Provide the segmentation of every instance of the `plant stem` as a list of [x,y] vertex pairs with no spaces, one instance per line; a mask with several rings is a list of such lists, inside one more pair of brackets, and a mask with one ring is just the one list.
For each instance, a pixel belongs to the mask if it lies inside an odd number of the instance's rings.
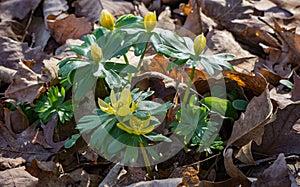
[[144,50],[141,55],[140,60],[139,60],[137,68],[139,72],[140,69],[145,55],[148,45],[149,41],[148,43],[148,40]]
[[145,163],[146,169],[148,173],[148,175],[152,180],[153,178],[152,169],[150,165],[150,164],[145,148],[143,143],[141,142],[140,141],[139,145],[141,149],[143,157]]
[[[124,54],[123,57],[125,61],[125,62],[128,66],[129,64],[128,58],[126,54]],[[131,82],[132,78],[132,77],[131,73],[128,73],[128,81]]]
[[183,106],[186,104],[190,93],[191,86],[193,82],[194,74],[195,70],[195,66],[193,66],[191,72],[190,77],[187,88],[185,92],[183,102]]

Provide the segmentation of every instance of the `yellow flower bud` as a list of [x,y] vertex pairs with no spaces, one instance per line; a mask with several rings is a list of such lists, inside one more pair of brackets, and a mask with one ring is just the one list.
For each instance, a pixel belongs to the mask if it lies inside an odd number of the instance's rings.
[[102,59],[103,55],[102,50],[98,45],[98,44],[95,43],[91,45],[91,56],[94,62],[100,62]]
[[110,30],[113,30],[114,28],[114,16],[108,11],[104,9],[101,12],[100,23],[102,26]]
[[199,35],[194,39],[194,51],[197,56],[200,55],[205,48],[206,46],[206,39],[203,33]]
[[144,26],[147,32],[151,32],[156,26],[156,12],[149,12],[145,15],[144,20]]

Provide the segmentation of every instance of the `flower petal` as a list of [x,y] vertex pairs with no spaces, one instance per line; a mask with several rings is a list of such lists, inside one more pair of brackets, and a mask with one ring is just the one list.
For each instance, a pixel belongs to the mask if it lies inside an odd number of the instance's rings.
[[110,97],[111,103],[113,107],[113,108],[117,108],[118,106],[117,100],[114,90],[111,90]]
[[118,101],[123,102],[121,103],[127,106],[131,106],[130,105],[132,101],[132,97],[130,91],[130,89],[126,88],[124,89],[123,89],[120,96],[120,100]]
[[144,26],[147,32],[151,32],[156,26],[156,12],[149,12],[145,15],[144,20]]
[[134,134],[134,129],[133,129],[129,126],[126,125],[122,123],[117,123],[117,127],[122,130],[130,134]]
[[130,114],[131,112],[130,108],[128,106],[124,106],[117,109],[117,115],[120,116],[126,116]]
[[99,98],[98,100],[98,104],[100,108],[103,112],[105,112],[109,114],[114,114],[115,112],[113,108],[107,103],[103,101],[103,100]]

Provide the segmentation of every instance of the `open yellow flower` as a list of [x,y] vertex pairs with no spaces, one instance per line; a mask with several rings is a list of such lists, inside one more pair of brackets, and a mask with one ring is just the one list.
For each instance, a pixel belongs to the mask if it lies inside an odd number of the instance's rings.
[[200,55],[205,48],[206,46],[206,39],[203,33],[199,35],[194,39],[194,51],[197,56]]
[[110,30],[113,30],[114,28],[114,17],[110,12],[105,9],[104,8],[101,12],[100,23],[102,26]]
[[110,95],[111,105],[105,102],[99,98],[98,101],[99,106],[101,110],[105,112],[110,114],[114,114],[118,116],[126,116],[130,114],[138,107],[138,103],[133,103],[132,101],[132,97],[130,91],[130,89],[126,88],[121,91],[119,99],[118,100],[115,93],[114,90],[112,90]]
[[144,26],[147,32],[151,32],[156,26],[156,12],[149,12],[145,15],[144,20]]
[[153,131],[154,127],[155,127],[154,125],[150,125],[150,117],[145,120],[142,120],[137,117],[133,116],[129,119],[129,125],[127,125],[123,123],[117,123],[117,127],[125,131],[130,134],[134,134],[139,135],[147,134]]

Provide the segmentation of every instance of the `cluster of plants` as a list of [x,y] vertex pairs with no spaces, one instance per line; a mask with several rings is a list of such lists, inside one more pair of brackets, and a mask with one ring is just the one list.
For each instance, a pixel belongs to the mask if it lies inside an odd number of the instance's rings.
[[[70,46],[71,50],[77,53],[78,57],[65,59],[59,63],[60,84],[48,90],[46,94],[37,100],[34,110],[43,123],[47,123],[53,115],[57,115],[57,120],[63,123],[73,117],[73,110],[81,109],[70,100],[65,101],[66,90],[72,89],[73,102],[83,100],[87,93],[92,90],[96,97],[97,105],[92,114],[82,116],[75,127],[80,131],[67,141],[64,147],[69,148],[73,146],[81,135],[88,135],[87,144],[107,158],[115,157],[120,158],[122,163],[135,163],[141,155],[151,176],[151,159],[158,159],[161,155],[150,147],[158,142],[172,142],[170,138],[162,134],[157,133],[155,129],[162,124],[162,119],[173,106],[172,102],[160,103],[150,100],[155,91],[148,90],[139,90],[131,85],[133,77],[139,74],[146,51],[150,46],[159,55],[172,59],[167,70],[181,66],[187,66],[191,67],[190,79],[176,115],[176,121],[171,124],[169,130],[183,138],[186,148],[193,148],[197,151],[203,151],[211,152],[211,148],[216,149],[222,149],[222,142],[218,134],[221,124],[212,116],[216,115],[220,118],[237,119],[239,110],[244,110],[247,103],[235,101],[235,106],[229,100],[216,97],[207,97],[201,98],[197,95],[190,93],[196,68],[202,67],[209,75],[213,75],[217,70],[222,70],[224,66],[232,71],[233,67],[227,62],[235,57],[230,54],[204,55],[203,52],[206,46],[206,39],[203,34],[199,35],[193,40],[187,37],[181,37],[171,31],[156,28],[156,13],[149,12],[144,18],[132,15],[125,15],[116,20],[108,11],[103,10],[100,19],[100,28],[95,29],[93,33],[84,36],[82,45],[76,46]],[[134,66],[128,59],[126,55],[130,49],[134,49],[134,55],[139,57],[138,65]],[[124,63],[113,62],[113,58],[124,58]]]

